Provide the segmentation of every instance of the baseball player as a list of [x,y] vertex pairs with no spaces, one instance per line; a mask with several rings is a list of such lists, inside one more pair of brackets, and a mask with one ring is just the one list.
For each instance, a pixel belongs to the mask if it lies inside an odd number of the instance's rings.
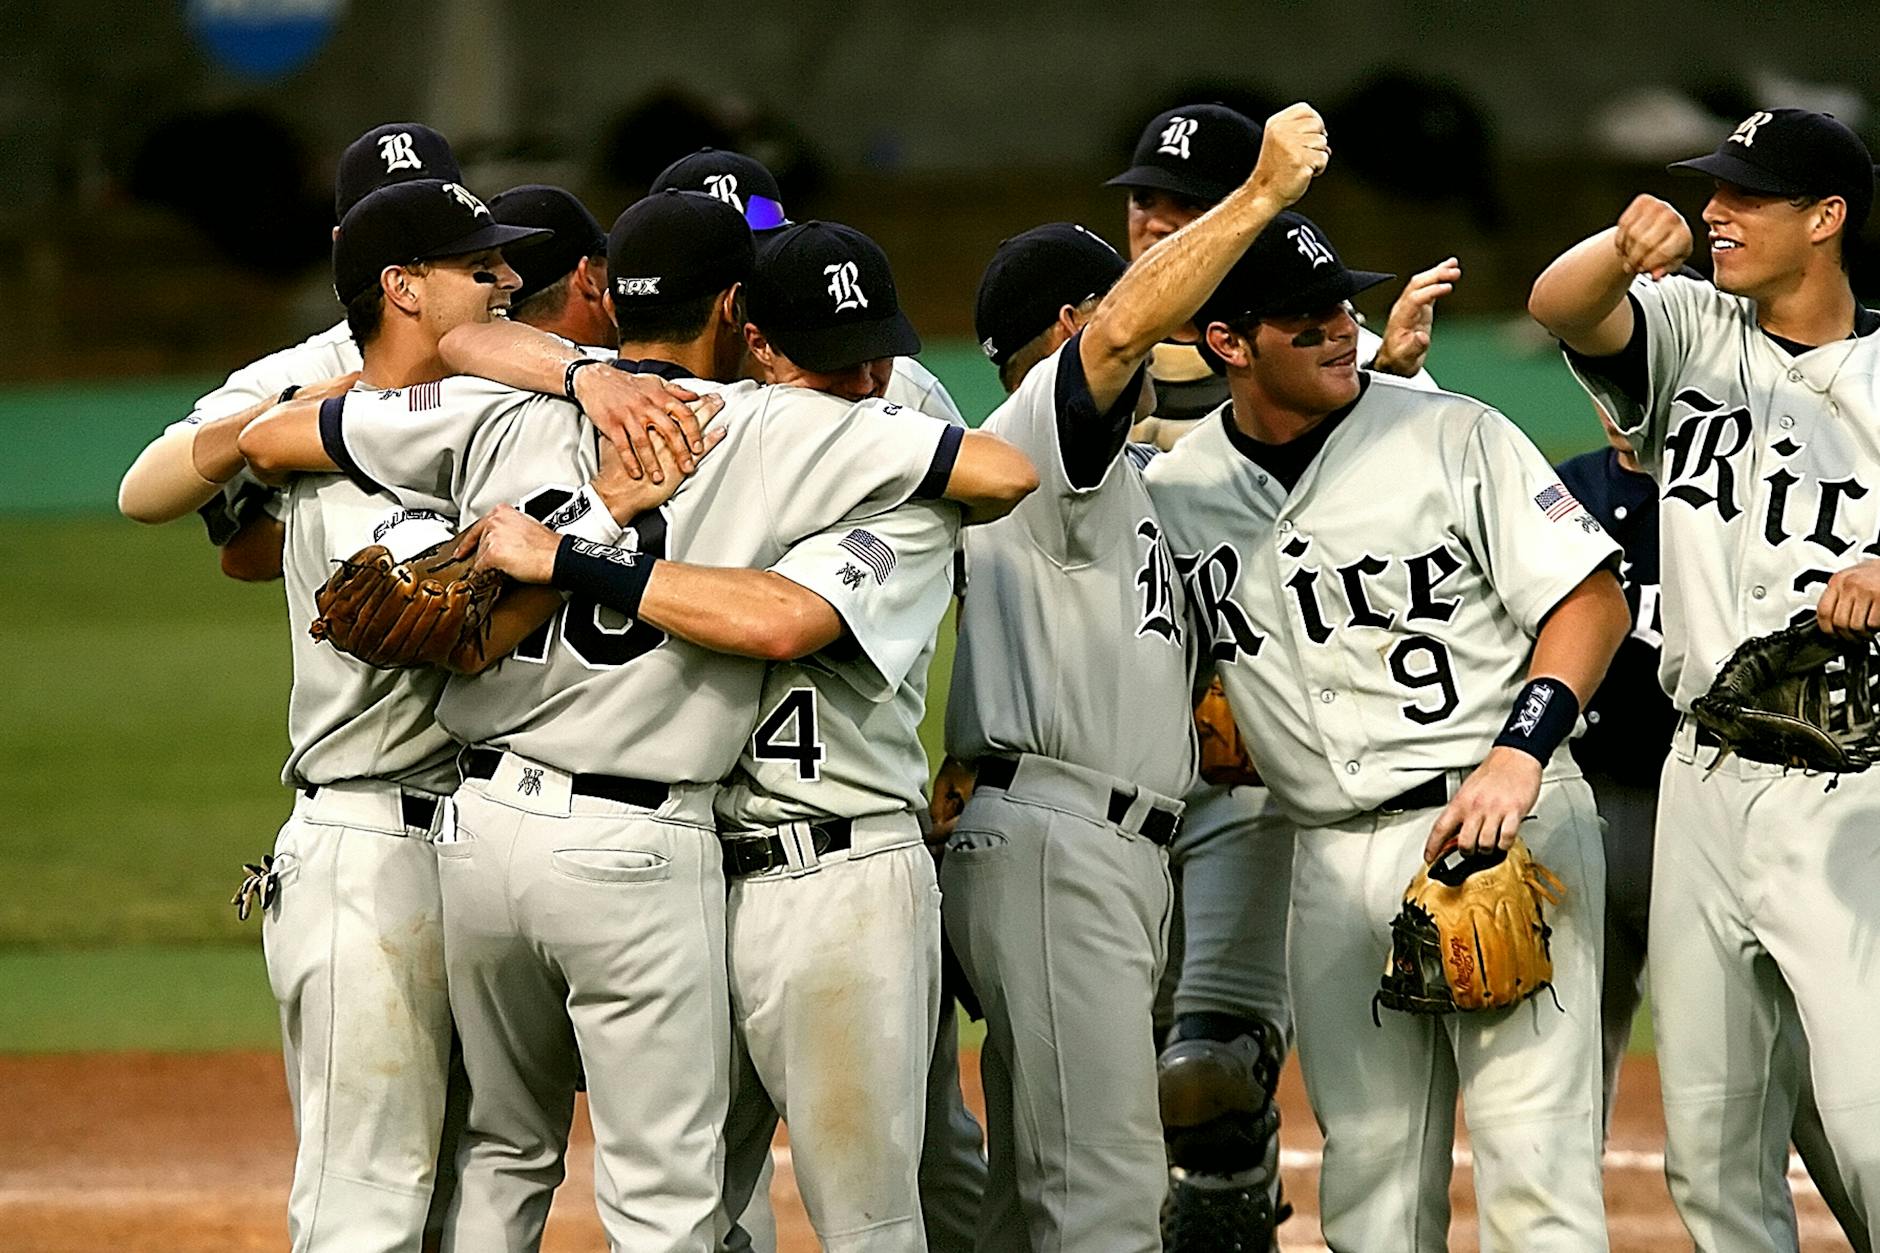
[[[380,493],[331,474],[292,478],[283,495],[284,570],[295,667],[289,706],[290,754],[282,780],[300,793],[270,857],[242,888],[243,913],[251,891],[264,908],[263,939],[271,985],[278,1000],[300,1140],[288,1216],[294,1249],[419,1249],[430,1201],[444,1108],[452,1022],[443,979],[440,889],[430,840],[448,827],[456,745],[432,717],[443,684],[439,675],[381,671],[313,643],[307,629],[333,562],[376,540],[408,553],[449,535],[448,528]],[[536,233],[495,224],[478,201],[455,182],[399,181],[365,197],[348,212],[335,247],[336,275],[368,385],[396,388],[422,379],[440,334],[458,320],[488,318],[506,305],[517,278],[501,262],[500,248]]]
[[619,338],[605,302],[608,287],[606,264],[607,236],[594,216],[576,196],[559,187],[526,183],[492,196],[487,204],[499,223],[552,232],[545,242],[512,250],[505,256],[523,281],[513,298],[508,317],[560,336],[576,344],[612,350]]
[[[447,1229],[456,1248],[536,1247],[566,1143],[578,1044],[598,1139],[597,1198],[610,1237],[619,1249],[710,1248],[718,1200],[731,1028],[724,978],[724,884],[710,808],[716,780],[730,770],[757,715],[762,665],[696,648],[680,634],[689,616],[732,614],[744,628],[763,607],[713,592],[714,566],[767,566],[803,536],[921,495],[958,494],[971,508],[992,507],[986,461],[1017,468],[992,495],[1021,495],[1030,467],[998,441],[910,413],[789,388],[726,387],[725,442],[665,510],[637,515],[625,549],[600,544],[626,515],[575,484],[596,470],[595,433],[565,402],[460,378],[422,396],[414,433],[410,395],[354,392],[309,423],[304,413],[267,417],[243,437],[251,457],[300,459],[311,436],[334,465],[461,519],[514,503],[582,542],[556,563],[581,589],[530,635],[496,634],[482,674],[452,681],[439,705],[439,721],[466,745],[458,840],[439,846],[446,903],[445,957],[472,1093],[460,1196]],[[753,253],[739,215],[709,198],[677,193],[650,198],[621,217],[610,245],[611,300],[629,352],[681,356],[682,361],[632,361],[672,376],[713,372],[739,328],[730,318]],[[826,603],[788,580],[776,580],[787,601],[770,620],[785,629]],[[869,344],[881,326],[866,313],[826,328],[817,342]],[[789,293],[799,307],[828,292],[821,273],[813,290]],[[568,366],[612,367],[571,353]],[[624,619],[602,605],[627,604]]]
[[[1880,456],[1872,382],[1880,355],[1880,317],[1856,303],[1846,276],[1844,246],[1861,228],[1875,195],[1870,155],[1857,136],[1832,117],[1793,108],[1756,111],[1710,154],[1672,167],[1711,176],[1715,188],[1703,211],[1715,286],[1673,274],[1693,248],[1692,231],[1673,205],[1641,195],[1610,228],[1563,253],[1535,282],[1529,311],[1565,344],[1569,363],[1623,432],[1658,485],[1663,552],[1661,681],[1681,714],[1709,685],[1722,662],[1741,641],[1810,618],[1839,635],[1869,634],[1880,577],[1872,537],[1880,531]],[[1880,807],[1880,781],[1866,774],[1823,780],[1718,755],[1688,717],[1681,720],[1660,780],[1650,928],[1678,942],[1653,944],[1648,960],[1668,1134],[1667,1173],[1673,1197],[1699,1249],[1796,1248],[1797,1236],[1786,1181],[1787,1142],[1804,1076],[1811,1070],[1822,1122],[1852,1199],[1871,1227],[1880,1209],[1880,1078],[1870,1061],[1880,975],[1863,956],[1880,914],[1880,863],[1862,854]]]
[[[1300,214],[1277,216],[1195,318],[1227,373],[1232,399],[1145,472],[1153,497],[1203,620],[1207,651],[1274,799],[1297,828],[1287,955],[1301,1069],[1324,1140],[1320,1223],[1333,1250],[1446,1248],[1454,1108],[1459,1092],[1468,1112],[1484,1248],[1603,1250],[1598,1002],[1603,890],[1600,837],[1590,792],[1562,743],[1628,627],[1624,598],[1609,568],[1618,551],[1516,427],[1479,402],[1361,371],[1349,299],[1390,276],[1346,269],[1322,231]],[[1558,1001],[1438,1018],[1389,1012],[1374,1026],[1373,1005],[1405,883],[1452,844],[1466,853],[1505,847],[1517,832],[1568,883],[1564,904],[1548,913]]]
[[[166,428],[137,458],[120,484],[119,509],[128,519],[160,524],[199,510],[221,555],[222,569],[231,577],[254,581],[281,577],[281,495],[241,472],[235,441],[246,424],[291,394],[320,398],[349,389],[362,361],[344,319],[326,330],[235,371],[222,386],[199,399],[186,418]],[[336,223],[361,198],[380,187],[416,178],[463,179],[454,155],[443,135],[419,123],[393,122],[369,129],[343,151],[336,176]]]
[[1110,246],[1079,226],[1046,226],[1004,242],[980,283],[975,327],[1010,396],[985,424],[1028,451],[1046,484],[1004,521],[966,531],[967,582],[946,727],[948,755],[974,768],[975,786],[951,833],[941,871],[947,934],[988,1021],[982,1056],[991,1167],[980,1249],[1158,1249],[1158,1215],[1168,1175],[1157,1108],[1152,1013],[1172,899],[1166,855],[1197,767],[1189,688],[1193,642],[1187,602],[1134,459],[1121,456],[1133,417],[1149,402],[1141,371],[1154,346],[1186,321],[1252,238],[1329,160],[1322,122],[1303,104],[1270,120],[1258,169],[1217,208],[1129,270]]
[[[814,635],[793,637],[782,655],[819,648],[815,663],[789,661],[769,667],[752,738],[717,801],[729,893],[728,946],[736,1062],[727,1142],[726,1221],[745,1213],[781,1114],[789,1124],[798,1188],[825,1248],[925,1249],[916,1179],[939,992],[939,893],[916,813],[924,803],[925,756],[917,734],[934,634],[950,596],[957,509],[918,501],[855,525],[846,523],[796,544],[765,576],[746,571],[686,572],[720,582],[722,594],[699,598],[702,606],[765,600],[770,580],[780,576],[818,593],[824,603]],[[880,390],[880,375],[867,366],[917,349],[918,341],[899,312],[886,258],[864,237],[843,227],[812,223],[792,227],[762,252],[748,295],[750,345],[773,389],[806,388],[863,401]],[[485,562],[525,577],[552,578],[555,542],[546,530],[509,512],[491,519],[484,534],[503,527],[530,532],[538,550],[528,567],[504,553]],[[679,620],[670,629],[708,647],[748,652],[749,642]],[[865,310],[872,333],[860,338],[851,313]],[[848,275],[840,297],[829,288],[832,272]]]
[[[1171,926],[1170,959],[1157,1005],[1164,1126],[1169,1139],[1171,1176],[1163,1239],[1175,1250],[1212,1247],[1227,1231],[1260,1244],[1285,1211],[1280,1196],[1277,1124],[1267,1115],[1292,1033],[1286,985],[1285,930],[1293,848],[1293,829],[1265,788],[1203,783],[1188,795],[1181,829],[1169,853],[1179,905]],[[1138,258],[1218,202],[1254,168],[1261,138],[1253,121],[1221,104],[1194,104],[1152,118],[1138,140],[1131,167],[1105,184],[1128,189],[1127,229],[1131,259]],[[1166,449],[1227,400],[1227,379],[1212,368],[1191,325],[1157,345],[1149,363],[1157,405],[1131,436]],[[1423,366],[1436,302],[1461,277],[1454,258],[1414,277],[1392,309],[1386,340],[1359,326],[1359,358],[1380,372],[1398,374],[1435,388]]]

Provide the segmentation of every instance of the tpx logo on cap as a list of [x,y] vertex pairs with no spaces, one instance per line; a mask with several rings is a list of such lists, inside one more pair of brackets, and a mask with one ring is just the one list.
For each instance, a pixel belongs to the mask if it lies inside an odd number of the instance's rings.
[[651,277],[621,278],[616,281],[617,292],[622,296],[655,296],[659,294],[660,275]]
[[477,216],[490,217],[490,212],[481,200],[457,183],[448,182],[443,185],[443,190],[455,199],[464,207]]
[[1314,269],[1323,264],[1332,263],[1334,258],[1328,247],[1323,243],[1309,227],[1299,226],[1287,232],[1288,237],[1292,239],[1302,256],[1309,261]]
[[858,264],[851,260],[824,266],[824,272],[831,277],[827,290],[836,301],[835,311],[840,312],[845,310],[868,307],[868,301],[858,282]]
[[402,169],[418,170],[423,168],[422,162],[415,151],[413,138],[409,132],[400,132],[382,136],[379,142],[380,155],[385,162],[387,174]]
[[1179,115],[1172,117],[1168,125],[1162,132],[1159,153],[1176,156],[1184,160],[1190,157],[1189,139],[1198,128],[1197,120]]
[[730,205],[741,213],[746,210],[741,198],[737,195],[738,179],[734,173],[707,175],[704,181],[707,194]]

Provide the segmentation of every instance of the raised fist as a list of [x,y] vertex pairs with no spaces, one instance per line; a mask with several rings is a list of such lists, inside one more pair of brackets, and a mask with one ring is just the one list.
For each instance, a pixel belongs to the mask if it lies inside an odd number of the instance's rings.
[[1634,274],[1649,274],[1656,282],[1686,262],[1693,248],[1693,234],[1683,215],[1669,203],[1648,195],[1639,195],[1622,213],[1616,225],[1615,247],[1627,271]]
[[1269,191],[1289,206],[1302,197],[1313,178],[1324,172],[1329,164],[1331,153],[1325,122],[1312,107],[1302,101],[1275,114],[1266,122],[1257,164],[1249,180]]

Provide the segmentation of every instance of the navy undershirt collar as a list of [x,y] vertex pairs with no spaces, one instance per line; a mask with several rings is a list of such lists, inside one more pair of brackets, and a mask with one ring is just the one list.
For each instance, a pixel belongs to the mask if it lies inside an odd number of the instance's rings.
[[636,360],[620,357],[613,362],[615,368],[631,373],[650,374],[669,380],[691,379],[697,376],[690,369],[669,361],[653,358]]

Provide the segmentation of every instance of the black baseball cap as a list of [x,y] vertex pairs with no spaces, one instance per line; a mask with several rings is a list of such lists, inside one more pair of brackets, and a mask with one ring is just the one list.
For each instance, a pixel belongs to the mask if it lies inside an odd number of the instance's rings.
[[812,221],[793,225],[765,243],[748,289],[747,316],[785,355],[806,369],[822,372],[842,370],[867,361],[919,353],[921,340],[899,307],[896,288],[885,253],[865,234],[840,224]]
[[755,261],[753,239],[744,218],[730,205],[704,194],[673,189],[649,195],[625,210],[615,222],[607,238],[609,282],[617,309],[657,307],[724,291],[736,283],[749,282]]
[[1869,148],[1850,128],[1829,114],[1794,108],[1759,110],[1739,124],[1712,154],[1671,164],[1669,171],[1702,173],[1756,193],[1781,196],[1842,196],[1847,204],[1847,237],[1859,232],[1873,204],[1875,171]]
[[416,261],[444,258],[546,238],[548,231],[499,224],[485,204],[456,182],[428,179],[397,183],[366,195],[342,219],[333,249],[335,287],[342,304],[378,286],[383,269]]
[[339,161],[335,187],[336,219],[343,219],[355,204],[373,191],[399,182],[428,179],[462,183],[462,171],[447,140],[436,130],[415,122],[392,122],[369,129],[345,149]]
[[1131,168],[1104,183],[1108,186],[1155,189],[1174,193],[1214,205],[1240,185],[1256,167],[1261,141],[1261,128],[1244,115],[1221,104],[1197,104],[1174,108],[1158,115],[1145,128],[1134,149]]
[[583,258],[606,254],[607,238],[595,217],[577,197],[560,187],[528,183],[501,192],[487,202],[496,221],[504,225],[550,231],[553,236],[519,247],[504,257],[522,278],[522,285],[511,297],[517,305],[569,274]]
[[779,186],[772,172],[756,159],[734,151],[706,147],[674,162],[659,174],[652,184],[653,193],[673,189],[701,192],[726,202],[743,214],[751,230],[759,233],[783,229],[791,224],[784,210]]
[[1303,215],[1288,211],[1280,213],[1256,238],[1197,312],[1196,325],[1203,329],[1211,323],[1315,313],[1338,304],[1367,289],[1391,279],[1393,274],[1347,269],[1322,230]]
[[1115,248],[1082,225],[1060,222],[1037,227],[1001,242],[982,276],[976,296],[974,322],[982,350],[995,366],[1003,366],[1015,351],[1047,329],[1065,305],[1076,306],[1092,296],[1106,293],[1128,267]]

